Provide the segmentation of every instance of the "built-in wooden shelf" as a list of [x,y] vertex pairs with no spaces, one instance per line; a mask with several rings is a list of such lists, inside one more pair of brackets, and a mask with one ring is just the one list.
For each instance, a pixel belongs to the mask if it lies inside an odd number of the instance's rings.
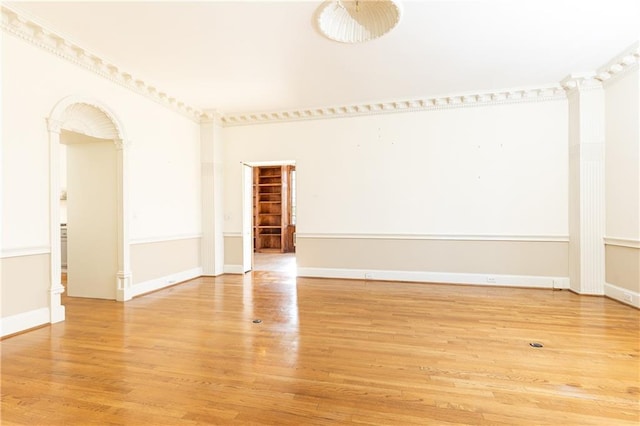
[[293,250],[292,238],[288,221],[290,216],[289,204],[290,195],[288,182],[292,166],[279,166],[266,166],[254,167],[254,251],[259,252],[284,252]]

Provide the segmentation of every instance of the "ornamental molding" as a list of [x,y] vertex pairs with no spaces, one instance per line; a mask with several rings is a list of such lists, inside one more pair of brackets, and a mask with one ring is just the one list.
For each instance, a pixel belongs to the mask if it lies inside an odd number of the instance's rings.
[[[225,113],[214,110],[203,110],[187,104],[139,78],[123,70],[115,64],[95,54],[30,18],[25,13],[0,4],[2,30],[55,55],[177,112],[197,123],[214,123],[225,127],[308,120],[342,118],[393,113],[426,111],[445,109],[567,99],[567,95],[576,90],[588,90],[598,88],[630,70],[637,69],[640,58],[640,42],[636,42],[597,71],[579,74],[571,74],[557,84],[540,87],[511,89],[399,100],[366,102],[347,105],[313,107],[287,110],[240,113]],[[50,123],[50,131],[60,131],[54,123]]]
[[435,97],[428,97],[405,100],[384,101],[327,107],[319,107],[271,112],[264,112],[229,114],[223,114],[220,119],[225,127],[257,124],[262,123],[284,122],[306,120],[342,118],[360,116],[407,112],[414,112],[480,106],[544,101],[566,99],[566,95],[560,85],[538,88],[512,89],[472,94],[464,94]]
[[98,106],[88,103],[82,102],[78,102],[70,105],[65,108],[61,118],[63,129],[101,139],[111,139],[115,140],[121,138],[121,131],[115,123],[115,121],[109,113],[104,109]]
[[596,78],[606,85],[621,76],[634,69],[637,69],[640,62],[640,41],[637,41],[616,56],[606,64],[596,70]]
[[584,73],[572,73],[560,81],[561,86],[569,95],[577,91],[583,91],[603,88],[602,83],[597,77],[595,72],[588,72]]
[[115,64],[91,52],[61,35],[56,33],[30,18],[24,13],[2,5],[1,10],[1,24],[2,30],[83,68],[146,97],[187,117],[199,123],[202,111],[173,97],[141,79],[121,69]]
[[589,90],[601,88],[611,82],[630,71],[638,68],[640,61],[640,41],[637,41],[612,59],[607,63],[596,70],[592,72],[578,73],[571,74],[561,80],[560,84],[569,94],[576,90]]
[[63,126],[63,122],[59,120],[51,118],[46,119],[47,124],[47,128],[49,132],[60,134],[62,130]]

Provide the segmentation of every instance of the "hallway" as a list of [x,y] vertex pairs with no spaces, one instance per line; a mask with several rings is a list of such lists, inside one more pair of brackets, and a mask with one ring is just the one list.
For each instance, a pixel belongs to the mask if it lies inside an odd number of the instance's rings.
[[296,275],[296,258],[295,253],[254,253],[253,258],[253,271],[265,271],[286,273],[288,275]]

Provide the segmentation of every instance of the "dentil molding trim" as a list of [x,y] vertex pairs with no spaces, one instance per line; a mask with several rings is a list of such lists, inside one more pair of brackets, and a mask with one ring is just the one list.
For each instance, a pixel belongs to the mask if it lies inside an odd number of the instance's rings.
[[554,100],[566,98],[567,93],[578,88],[583,89],[601,87],[603,82],[609,81],[628,70],[638,66],[640,55],[640,42],[635,43],[595,72],[569,75],[558,84],[540,87],[498,90],[494,91],[397,100],[367,102],[348,105],[318,107],[288,110],[225,114],[218,111],[199,109],[171,96],[140,78],[134,76],[107,60],[95,54],[30,18],[23,12],[1,5],[1,26],[3,30],[98,75],[148,98],[185,116],[198,123],[215,123],[225,126],[236,126],[267,123],[320,119],[343,118],[357,116],[435,110],[453,108]]
[[102,58],[37,22],[27,17],[26,13],[1,5],[1,26],[3,30],[79,66],[146,97],[167,107],[197,122],[201,119],[202,111],[161,91],[157,88],[141,79],[133,76],[116,65]]
[[540,88],[508,89],[499,91],[419,98],[406,100],[380,101],[340,106],[319,107],[304,109],[250,113],[224,114],[217,111],[204,111],[189,105],[171,96],[140,78],[135,77],[109,61],[100,57],[32,19],[28,18],[23,12],[1,5],[2,29],[32,44],[71,62],[115,83],[127,88],[186,116],[196,122],[212,122],[227,126],[234,126],[270,122],[277,122],[344,117],[401,112],[406,112],[496,104],[562,99],[566,96],[559,85]]
[[625,74],[629,71],[637,67],[640,61],[640,41],[637,41],[619,54],[603,66],[592,72],[570,74],[559,83],[569,94],[575,90],[586,90],[600,88],[610,82]]
[[220,120],[224,126],[237,126],[261,123],[284,122],[304,120],[339,118],[370,115],[434,110],[488,105],[493,104],[505,104],[566,99],[562,86],[555,85],[541,88],[510,89],[490,92],[472,93],[435,97],[429,97],[401,100],[361,103],[344,106],[321,107],[279,111],[273,112],[264,112],[229,114],[222,114]]
[[637,41],[596,71],[596,78],[606,85],[609,82],[613,81],[627,72],[637,67],[640,62],[640,41]]
[[565,91],[570,94],[577,90],[581,90],[582,91],[595,89],[602,88],[602,83],[597,77],[595,72],[586,72],[584,73],[573,73],[567,76],[559,82],[560,84]]

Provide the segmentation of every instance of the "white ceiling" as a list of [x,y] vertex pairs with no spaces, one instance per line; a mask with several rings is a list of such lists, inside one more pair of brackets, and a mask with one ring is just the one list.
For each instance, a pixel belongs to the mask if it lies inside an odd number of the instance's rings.
[[321,1],[79,2],[13,2],[8,5],[144,81],[198,109],[217,109],[224,113],[280,110],[486,91],[556,84],[569,73],[595,70],[640,38],[640,0],[518,0],[418,1],[398,0],[402,11],[400,23],[392,32],[379,39],[356,45],[343,44],[323,38],[317,30],[314,17]]

